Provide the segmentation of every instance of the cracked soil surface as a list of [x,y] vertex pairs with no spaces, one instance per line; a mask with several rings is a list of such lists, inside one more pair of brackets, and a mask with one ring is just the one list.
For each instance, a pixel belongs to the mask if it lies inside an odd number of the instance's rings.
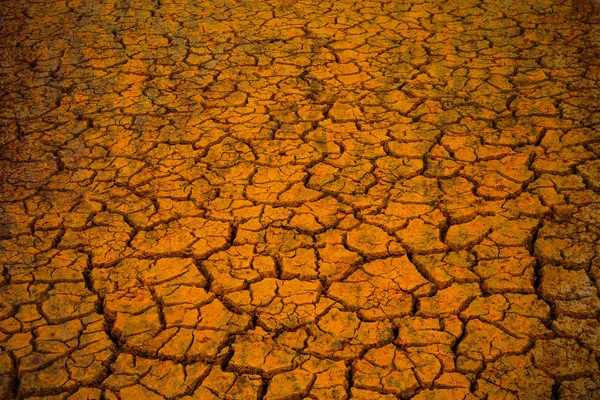
[[531,0],[392,1],[250,0],[162,0],[42,1],[4,0],[0,10],[0,398],[91,399],[359,400],[600,399],[600,10],[588,3],[578,15],[569,1]]

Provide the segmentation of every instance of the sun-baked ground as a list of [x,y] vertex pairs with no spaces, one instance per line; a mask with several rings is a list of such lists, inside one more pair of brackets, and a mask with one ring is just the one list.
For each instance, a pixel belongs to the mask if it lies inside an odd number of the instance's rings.
[[578,15],[570,2],[545,0],[375,1],[179,0],[27,1],[0,2],[0,398],[59,399],[222,399],[231,400],[450,399],[600,399],[600,36],[599,11],[589,2]]

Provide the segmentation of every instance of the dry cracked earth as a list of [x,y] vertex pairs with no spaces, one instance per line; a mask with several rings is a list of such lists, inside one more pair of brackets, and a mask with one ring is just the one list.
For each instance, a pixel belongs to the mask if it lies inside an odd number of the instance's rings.
[[263,0],[162,0],[42,1],[6,0],[0,3],[0,398],[93,399],[359,400],[600,399],[600,10],[587,3],[579,14],[570,2],[543,0],[383,0],[379,1]]

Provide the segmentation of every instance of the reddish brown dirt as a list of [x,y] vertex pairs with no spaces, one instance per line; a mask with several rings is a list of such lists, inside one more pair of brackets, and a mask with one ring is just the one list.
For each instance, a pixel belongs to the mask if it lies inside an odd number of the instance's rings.
[[600,18],[594,5],[551,0],[371,1],[184,0],[10,1],[0,4],[0,398],[89,399],[363,400],[600,399]]

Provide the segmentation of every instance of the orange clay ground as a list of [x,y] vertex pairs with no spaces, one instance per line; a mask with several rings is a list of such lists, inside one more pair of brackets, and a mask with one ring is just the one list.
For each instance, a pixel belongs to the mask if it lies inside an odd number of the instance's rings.
[[372,1],[182,0],[46,1],[4,0],[0,8],[0,398],[39,399],[363,400],[600,399],[600,9],[585,3],[580,13],[564,0],[396,0]]

